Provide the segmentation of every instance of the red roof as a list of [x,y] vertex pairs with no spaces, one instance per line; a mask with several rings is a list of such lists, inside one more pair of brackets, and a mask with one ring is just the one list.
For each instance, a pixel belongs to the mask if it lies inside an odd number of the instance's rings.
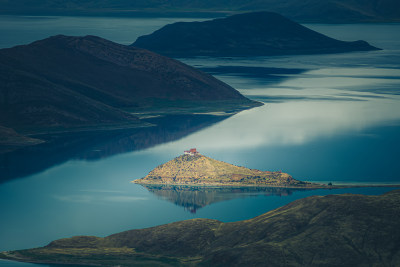
[[194,155],[192,154],[198,154],[199,153],[196,148],[191,148],[190,150],[184,151],[186,153]]

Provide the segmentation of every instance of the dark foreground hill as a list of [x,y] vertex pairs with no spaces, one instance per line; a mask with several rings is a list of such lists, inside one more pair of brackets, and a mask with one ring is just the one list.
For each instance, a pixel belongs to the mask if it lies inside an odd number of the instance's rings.
[[233,88],[211,76],[175,60],[142,49],[121,45],[95,36],[75,37],[59,35],[25,45],[0,50],[0,125],[13,129],[19,133],[33,133],[51,131],[67,131],[78,128],[130,127],[144,125],[133,113],[145,112],[150,113],[171,112],[180,113],[198,111],[202,108],[206,111],[228,111],[245,109],[259,104],[246,98]]
[[164,55],[179,57],[206,56],[257,56],[303,54],[339,53],[344,52],[378,50],[364,41],[347,42],[334,39],[309,29],[276,13],[266,12],[255,12],[236,15],[225,18],[199,22],[180,22],[167,25],[149,35],[139,37],[132,45],[148,49]]
[[134,266],[142,264],[144,266],[175,266],[180,265],[213,266],[400,266],[400,191],[396,190],[380,196],[369,196],[346,194],[342,195],[314,196],[295,201],[287,205],[249,220],[228,223],[207,219],[193,219],[145,229],[127,231],[102,238],[90,236],[82,236],[57,240],[42,248],[9,252],[2,252],[2,257],[10,259],[29,262],[89,264],[105,266]]
[[90,0],[65,0],[61,1],[49,0],[0,0],[0,14],[48,15],[95,15],[102,16],[106,15],[117,16],[167,16],[195,16],[214,15],[220,13],[225,13],[249,11],[258,11],[265,10],[277,12],[297,21],[306,22],[338,23],[361,22],[396,22],[400,21],[400,2],[397,0],[326,0],[322,1],[318,0],[287,0],[283,1],[275,0],[204,0],[200,1],[186,0],[172,0],[168,1],[150,0],[100,0],[96,1]]

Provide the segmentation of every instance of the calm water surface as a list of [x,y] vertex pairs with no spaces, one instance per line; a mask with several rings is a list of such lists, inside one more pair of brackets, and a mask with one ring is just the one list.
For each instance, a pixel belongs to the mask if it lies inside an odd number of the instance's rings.
[[[393,188],[363,188],[307,191],[285,190],[279,191],[226,189],[170,188],[146,188],[129,182],[134,179],[143,177],[156,166],[179,155],[187,148],[196,147],[205,155],[234,164],[265,170],[282,170],[299,179],[338,183],[400,183],[398,163],[400,147],[400,42],[400,25],[396,24],[368,25],[306,25],[316,30],[344,40],[363,39],[384,50],[380,51],[329,55],[240,58],[198,58],[181,60],[213,74],[239,90],[248,97],[264,102],[265,106],[242,112],[229,118],[207,122],[185,124],[182,128],[168,127],[155,131],[137,133],[108,142],[87,143],[83,152],[82,144],[59,146],[63,148],[43,149],[33,162],[35,151],[25,152],[2,157],[2,175],[17,178],[0,184],[0,203],[2,207],[0,221],[0,250],[20,249],[46,245],[50,240],[77,235],[92,235],[103,236],[125,230],[152,226],[175,221],[199,217],[230,221],[250,218],[303,197],[346,192],[368,194],[381,194]],[[181,19],[131,19],[55,17],[36,18],[28,17],[0,17],[0,36],[7,36],[0,41],[1,48],[29,42],[59,33],[74,35],[95,34],[126,45],[134,42],[137,36],[151,32],[160,26]],[[25,264],[0,261],[0,266],[29,266]],[[31,165],[41,165],[35,169]]]

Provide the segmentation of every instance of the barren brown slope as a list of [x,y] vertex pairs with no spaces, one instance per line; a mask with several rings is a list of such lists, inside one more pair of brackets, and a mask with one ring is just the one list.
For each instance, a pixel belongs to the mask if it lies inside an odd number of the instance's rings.
[[2,253],[2,257],[22,261],[84,264],[133,266],[148,263],[158,266],[194,265],[203,266],[377,266],[400,266],[400,191],[396,190],[380,196],[368,196],[348,194],[341,195],[315,196],[295,201],[285,206],[248,220],[230,223],[223,223],[215,220],[203,219],[188,220],[150,228],[123,232],[103,238],[83,236],[57,240],[42,248]]
[[254,185],[277,186],[300,187],[322,187],[324,186],[300,181],[293,179],[289,174],[278,171],[277,172],[263,171],[237,166],[210,158],[200,154],[195,155],[182,155],[168,162],[158,166],[149,173],[146,177],[132,181],[135,183],[144,184],[179,184],[202,185]]

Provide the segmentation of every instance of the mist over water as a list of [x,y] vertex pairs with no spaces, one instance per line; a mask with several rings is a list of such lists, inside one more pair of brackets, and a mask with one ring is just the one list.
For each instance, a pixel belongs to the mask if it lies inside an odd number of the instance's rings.
[[149,34],[154,31],[167,24],[179,21],[200,21],[206,19],[200,18],[134,18],[90,17],[56,16],[0,16],[0,32],[8,38],[0,38],[0,48],[6,48],[18,45],[28,44],[35,41],[59,34],[75,36],[94,35],[125,45],[131,45],[140,35]]
[[[360,188],[333,190],[294,191],[282,193],[223,191],[174,191],[148,190],[129,181],[143,177],[156,166],[180,155],[186,149],[196,147],[203,155],[234,164],[264,170],[283,170],[297,179],[338,183],[350,182],[367,183],[399,183],[398,162],[400,127],[400,46],[400,24],[358,25],[306,25],[311,28],[343,40],[365,40],[384,50],[330,55],[291,56],[242,58],[194,58],[181,60],[212,74],[237,89],[249,98],[263,102],[264,106],[245,111],[231,117],[192,125],[172,132],[161,129],[150,134],[123,135],[111,142],[103,140],[58,151],[57,159],[36,169],[30,168],[16,179],[0,184],[0,203],[2,207],[0,222],[0,251],[42,246],[55,239],[79,235],[92,235],[103,236],[130,229],[147,227],[175,221],[200,217],[229,221],[235,221],[253,217],[303,197],[339,193],[381,194],[394,188]],[[181,19],[154,19],[51,17],[0,17],[0,34],[7,37],[0,40],[0,47],[7,47],[26,43],[60,33],[72,35],[94,34],[124,44],[133,43],[138,36],[152,32],[161,26]],[[10,169],[18,158],[20,168],[28,168],[29,162],[23,157],[2,155],[4,166]],[[25,264],[0,261],[0,266],[29,266]],[[141,136],[143,142],[131,144]],[[153,143],[145,142],[150,135]],[[197,213],[190,213],[194,206]]]

